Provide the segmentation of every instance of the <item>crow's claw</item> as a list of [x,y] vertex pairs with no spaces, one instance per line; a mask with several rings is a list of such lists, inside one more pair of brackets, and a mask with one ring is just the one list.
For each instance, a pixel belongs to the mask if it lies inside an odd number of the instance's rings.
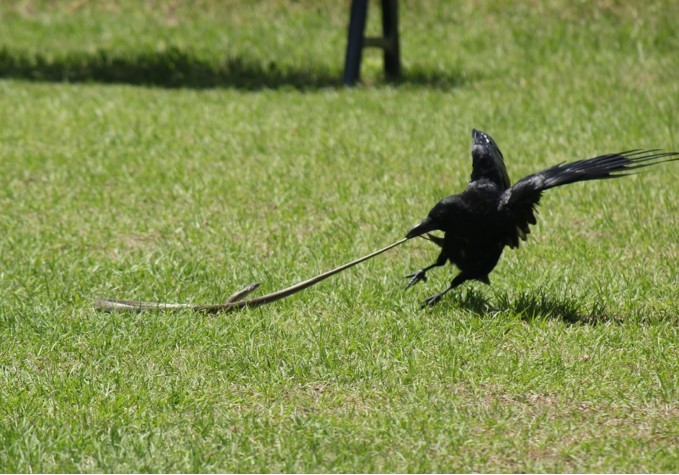
[[411,287],[420,281],[427,282],[426,271],[422,269],[407,275],[406,274],[405,278],[409,278],[411,279],[409,283],[407,284],[406,289],[410,288]]
[[436,294],[426,299],[422,304],[421,308],[423,309],[428,307],[432,307],[441,300],[442,296],[441,294]]

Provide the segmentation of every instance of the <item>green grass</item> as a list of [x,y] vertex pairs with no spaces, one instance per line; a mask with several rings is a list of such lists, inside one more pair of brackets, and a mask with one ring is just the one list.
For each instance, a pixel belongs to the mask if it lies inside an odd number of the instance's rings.
[[[217,316],[164,313],[137,315],[95,313],[96,296],[214,304],[251,281],[262,282],[261,293],[278,289],[377,249],[401,237],[441,196],[462,190],[470,173],[470,128],[478,127],[492,134],[503,151],[513,180],[558,162],[632,148],[679,149],[679,34],[679,8],[675,2],[516,2],[401,2],[404,79],[391,85],[382,81],[380,53],[366,51],[363,87],[339,88],[348,8],[345,2],[205,2],[84,2],[8,1],[0,6],[0,316],[0,472],[426,471],[673,472],[679,471],[679,294],[679,212],[676,163],[617,181],[578,184],[545,193],[538,225],[519,251],[508,250],[492,275],[493,286],[470,283],[429,311],[418,310],[423,298],[442,289],[455,274],[449,267],[432,273],[429,282],[405,293],[403,275],[434,260],[436,249],[424,241],[411,242],[289,299],[262,308]],[[380,11],[373,9],[368,28],[377,31]]]

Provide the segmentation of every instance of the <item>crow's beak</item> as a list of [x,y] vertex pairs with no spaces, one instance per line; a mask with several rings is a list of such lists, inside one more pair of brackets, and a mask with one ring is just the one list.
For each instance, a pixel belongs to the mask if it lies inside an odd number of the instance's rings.
[[409,239],[416,237],[431,231],[437,230],[437,227],[434,221],[428,216],[418,224],[411,229],[406,235],[406,238]]

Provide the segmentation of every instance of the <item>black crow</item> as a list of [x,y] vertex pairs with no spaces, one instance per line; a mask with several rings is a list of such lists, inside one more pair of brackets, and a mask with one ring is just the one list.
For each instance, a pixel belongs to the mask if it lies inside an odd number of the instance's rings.
[[[434,206],[428,216],[406,234],[407,239],[419,236],[431,240],[442,249],[434,263],[407,276],[410,280],[408,287],[426,279],[426,272],[434,267],[443,266],[448,261],[458,267],[460,272],[444,291],[426,299],[423,306],[436,304],[444,294],[468,280],[475,280],[490,284],[489,275],[496,265],[505,247],[518,248],[520,241],[525,240],[530,232],[529,225],[536,224],[536,209],[543,191],[555,187],[581,181],[622,177],[644,167],[679,159],[679,152],[664,152],[657,150],[634,150],[603,155],[589,159],[559,164],[523,178],[511,186],[502,154],[495,142],[487,133],[473,129],[472,134],[472,174],[467,188],[460,194],[448,196]],[[443,237],[428,234],[434,230],[443,231]]]

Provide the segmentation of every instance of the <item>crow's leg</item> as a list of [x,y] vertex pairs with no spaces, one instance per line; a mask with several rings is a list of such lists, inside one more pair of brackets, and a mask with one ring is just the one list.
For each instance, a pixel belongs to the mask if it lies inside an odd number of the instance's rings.
[[432,265],[428,266],[410,274],[406,275],[405,278],[409,278],[411,279],[406,288],[406,289],[411,287],[417,283],[421,281],[426,281],[426,272],[431,269],[435,267],[444,266],[448,258],[447,254],[443,250],[441,252],[436,260]]
[[461,284],[469,278],[463,273],[460,273],[454,278],[449,286],[445,290],[438,294],[432,296],[428,298],[423,302],[422,307],[423,308],[432,306],[439,302],[444,295],[449,291],[453,289]]

